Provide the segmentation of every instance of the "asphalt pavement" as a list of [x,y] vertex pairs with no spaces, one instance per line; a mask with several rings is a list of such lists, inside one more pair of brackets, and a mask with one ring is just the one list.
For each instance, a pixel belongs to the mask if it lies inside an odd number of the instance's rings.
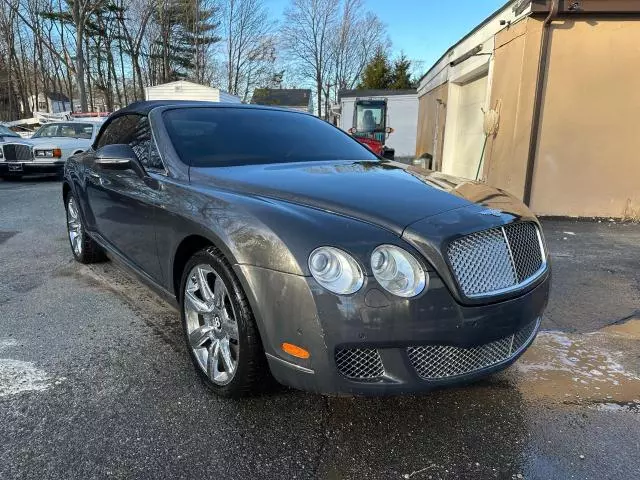
[[427,479],[431,478],[640,479],[640,225],[608,222],[545,221],[545,235],[553,256],[554,275],[551,301],[541,332],[533,347],[515,366],[475,385],[438,391],[426,395],[385,398],[327,397],[280,388],[265,396],[237,401],[216,398],[203,386],[193,370],[184,346],[177,312],[112,261],[87,267],[73,262],[66,234],[60,181],[45,178],[0,183],[0,479],[180,478],[287,479]]

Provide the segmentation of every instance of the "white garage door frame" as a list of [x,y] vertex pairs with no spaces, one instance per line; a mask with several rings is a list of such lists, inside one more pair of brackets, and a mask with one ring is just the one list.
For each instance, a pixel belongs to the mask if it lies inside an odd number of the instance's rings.
[[[475,144],[471,151],[461,144],[464,140],[464,134],[461,130],[464,126],[465,121],[462,102],[465,86],[483,78],[487,78],[482,108],[486,111],[490,99],[491,71],[490,67],[493,62],[486,63],[449,83],[443,155],[442,172],[467,178],[475,178],[477,164],[480,159],[481,147],[477,148]],[[478,119],[482,118],[479,113]]]

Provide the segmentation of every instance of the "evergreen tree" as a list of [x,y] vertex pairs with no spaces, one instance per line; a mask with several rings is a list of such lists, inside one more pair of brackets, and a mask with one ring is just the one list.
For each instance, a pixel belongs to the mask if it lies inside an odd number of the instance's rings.
[[367,65],[364,70],[362,76],[362,80],[358,88],[365,89],[389,89],[392,81],[392,72],[389,60],[386,53],[383,49],[378,49],[371,61]]
[[188,78],[200,83],[205,83],[204,76],[204,67],[207,57],[209,47],[222,39],[214,33],[219,28],[219,23],[215,21],[217,12],[215,8],[203,8],[202,0],[167,0],[157,3],[154,19],[160,27],[160,35],[155,42],[152,57],[156,62],[156,81],[160,83]]
[[358,87],[364,89],[407,89],[414,88],[410,75],[411,61],[402,53],[392,64],[384,50],[379,49],[371,60],[364,69],[361,82]]
[[390,84],[388,88],[393,89],[411,89],[413,86],[410,76],[411,61],[402,52],[400,56],[395,60]]

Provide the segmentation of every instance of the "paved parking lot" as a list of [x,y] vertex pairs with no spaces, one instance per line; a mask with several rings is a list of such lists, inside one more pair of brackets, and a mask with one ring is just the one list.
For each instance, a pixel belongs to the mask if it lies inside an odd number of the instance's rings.
[[281,388],[266,396],[240,401],[213,398],[197,378],[183,346],[177,313],[113,262],[86,267],[72,261],[66,236],[59,180],[42,179],[0,183],[0,479],[119,478],[379,478],[390,479],[467,478],[616,479],[640,477],[640,225],[559,221],[545,221],[545,234],[553,255],[554,279],[550,306],[535,346],[511,369],[473,386],[435,392],[425,396],[385,398],[324,397]]

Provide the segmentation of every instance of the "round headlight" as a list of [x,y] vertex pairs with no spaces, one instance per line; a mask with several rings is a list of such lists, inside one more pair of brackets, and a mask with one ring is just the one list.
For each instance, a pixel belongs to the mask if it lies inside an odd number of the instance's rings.
[[423,291],[428,281],[428,275],[424,270],[420,264],[411,254],[400,248],[392,245],[381,245],[374,250],[371,256],[371,266],[374,276],[380,285],[391,293],[398,296],[407,298],[415,296]]
[[361,269],[357,262],[350,255],[343,251],[333,247],[320,247],[313,251],[309,257],[308,264],[312,275],[317,282],[324,287],[334,293],[344,295],[351,294],[359,290],[362,286],[364,281],[364,277]]

